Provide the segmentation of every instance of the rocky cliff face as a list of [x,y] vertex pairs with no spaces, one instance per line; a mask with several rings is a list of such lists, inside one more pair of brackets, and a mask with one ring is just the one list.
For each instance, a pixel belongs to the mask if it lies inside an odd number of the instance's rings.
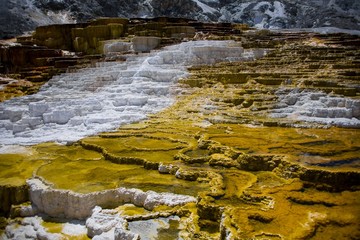
[[181,0],[177,1],[147,0],[134,1],[120,0],[93,0],[89,1],[69,0],[41,0],[37,1],[31,0],[1,0],[4,1],[0,10],[0,38],[8,38],[19,34],[25,31],[33,30],[36,26],[54,23],[79,22],[102,16],[109,17],[125,17],[129,18],[166,16],[190,18],[205,21],[246,23],[259,28],[299,28],[334,27],[360,30],[360,2],[350,0],[308,0],[304,1],[298,0],[228,0]]

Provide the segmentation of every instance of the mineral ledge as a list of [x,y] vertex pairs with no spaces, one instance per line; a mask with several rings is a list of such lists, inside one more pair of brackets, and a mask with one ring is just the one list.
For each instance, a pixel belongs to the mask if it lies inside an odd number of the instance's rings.
[[[280,239],[360,239],[360,182],[359,161],[360,148],[359,51],[360,42],[358,36],[343,34],[320,34],[307,32],[251,30],[235,24],[201,24],[179,19],[159,19],[151,20],[101,19],[90,23],[61,26],[39,27],[31,40],[49,47],[8,48],[2,52],[25,53],[38,57],[31,64],[53,64],[54,68],[68,67],[65,73],[55,72],[50,80],[42,76],[50,69],[31,73],[23,68],[26,83],[41,79],[40,89],[34,92],[8,92],[19,87],[9,78],[2,78],[7,85],[0,89],[7,100],[0,103],[0,165],[1,239]],[[64,56],[52,48],[82,51],[87,57]],[[52,39],[48,34],[50,28],[56,36],[66,32],[71,38]],[[2,59],[10,72],[11,59]],[[25,67],[26,63],[19,60],[17,66]],[[23,44],[30,39],[22,37]],[[101,57],[92,54],[104,53]]]

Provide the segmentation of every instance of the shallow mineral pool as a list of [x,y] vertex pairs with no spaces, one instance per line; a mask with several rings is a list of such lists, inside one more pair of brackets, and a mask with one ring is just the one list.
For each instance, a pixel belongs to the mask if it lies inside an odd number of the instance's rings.
[[293,128],[273,127],[253,126],[245,125],[229,124],[227,125],[220,125],[220,129],[226,129],[226,133],[220,130],[218,125],[215,130],[209,129],[209,139],[216,141],[227,146],[230,146],[247,153],[258,154],[281,154],[289,156],[292,160],[310,166],[316,166],[340,169],[352,168],[357,169],[360,167],[360,131],[355,131],[352,129],[339,128],[333,127],[329,129],[315,129]]
[[135,221],[129,223],[129,230],[140,235],[141,239],[148,240],[157,239],[157,240],[180,239],[179,233],[182,228],[180,224],[180,218],[176,216],[171,216],[167,218],[160,218],[147,220]]
[[172,192],[176,193],[196,196],[199,191],[204,191],[208,185],[200,183],[195,186],[190,182],[178,179],[174,175],[162,174],[154,170],[147,170],[142,166],[130,164],[116,164],[104,159],[100,153],[85,149],[78,145],[66,146],[55,144],[42,144],[33,148],[31,154],[0,154],[1,165],[0,166],[0,180],[3,185],[20,185],[24,184],[26,179],[36,176],[41,177],[56,188],[72,190],[81,193],[86,193],[121,187],[136,188],[146,191],[151,190],[159,192]]

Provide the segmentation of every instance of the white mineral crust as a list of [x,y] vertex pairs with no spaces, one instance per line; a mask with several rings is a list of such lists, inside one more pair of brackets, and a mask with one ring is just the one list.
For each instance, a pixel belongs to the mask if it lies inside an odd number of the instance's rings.
[[158,193],[151,191],[144,192],[138,189],[134,189],[120,188],[84,194],[76,193],[72,191],[55,189],[43,183],[40,179],[35,178],[27,180],[27,184],[29,185],[29,193],[31,202],[35,209],[36,208],[39,213],[43,213],[52,217],[58,217],[72,219],[85,219],[91,215],[95,206],[108,206],[112,205],[117,206],[128,203],[151,210],[160,205],[174,206],[181,205],[191,202],[196,202],[195,198],[191,196],[168,193]]
[[43,221],[40,217],[26,217],[28,218],[24,218],[18,223],[19,222],[14,222],[8,225],[5,229],[5,233],[1,235],[0,234],[0,239],[5,239],[3,240],[12,239],[25,239],[54,240],[63,239],[61,235],[62,234],[54,233],[50,233],[41,225]]
[[88,230],[87,235],[93,239],[97,239],[101,240],[105,239],[134,240],[139,239],[138,234],[133,233],[127,230],[127,221],[123,219],[117,211],[113,210],[103,209],[97,205],[93,210],[92,215],[86,221],[86,226]]
[[299,89],[295,89],[289,92],[287,90],[281,89],[276,93],[279,97],[279,102],[276,109],[273,110],[271,116],[277,118],[286,118],[303,121],[325,124],[331,126],[349,127],[356,128],[360,128],[360,100],[328,94],[322,92],[306,91],[300,91]]
[[192,65],[211,64],[222,61],[234,61],[242,59],[243,49],[233,41],[192,41],[170,46],[147,54],[127,55],[126,62],[99,62],[96,67],[84,69],[74,73],[66,73],[54,77],[40,89],[38,93],[13,99],[0,103],[0,144],[4,145],[17,144],[27,145],[50,141],[56,141],[62,143],[76,141],[83,137],[101,132],[114,130],[123,124],[137,121],[146,118],[147,114],[157,112],[167,107],[174,102],[174,97],[176,82],[179,78],[185,78],[188,74],[186,68]]

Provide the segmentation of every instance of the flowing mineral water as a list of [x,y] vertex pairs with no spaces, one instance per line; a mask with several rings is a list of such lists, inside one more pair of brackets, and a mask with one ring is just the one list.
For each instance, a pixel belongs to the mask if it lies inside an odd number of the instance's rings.
[[15,144],[34,144],[49,141],[54,141],[63,143],[75,141],[83,137],[105,131],[111,131],[124,124],[141,120],[145,118],[147,114],[157,112],[172,104],[174,100],[174,87],[177,80],[187,76],[187,67],[192,65],[205,64],[212,64],[222,61],[236,61],[241,60],[243,49],[233,41],[197,41],[195,42],[186,42],[146,54],[128,56],[125,62],[99,62],[96,67],[84,69],[74,73],[67,73],[54,77],[40,89],[37,94],[12,99],[0,104],[0,144],[4,145]]

